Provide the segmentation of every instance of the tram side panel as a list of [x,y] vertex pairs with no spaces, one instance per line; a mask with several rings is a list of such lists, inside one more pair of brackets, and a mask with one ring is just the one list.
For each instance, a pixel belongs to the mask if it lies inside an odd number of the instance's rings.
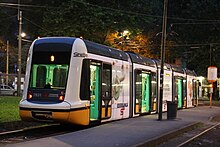
[[72,111],[70,111],[69,116],[67,122],[74,124],[84,125],[88,125],[90,122],[89,118],[90,114],[90,102],[88,94],[87,95],[88,91],[84,91],[86,94],[82,96],[80,93],[81,87],[80,87],[82,72],[83,68],[85,68],[83,62],[88,54],[87,49],[84,43],[77,44],[76,41],[73,46],[72,54],[71,58],[70,65],[68,80],[66,90],[66,100],[70,105]]
[[118,119],[127,118],[129,117],[130,101],[130,77],[129,66],[130,68],[129,62],[125,61],[121,61],[116,59],[113,59],[112,66],[112,106],[112,118],[113,120]]
[[[98,98],[101,104],[101,121],[103,122],[120,119],[127,118],[129,117],[130,101],[130,76],[129,67],[130,63],[127,61],[101,56],[93,54],[89,54],[88,59],[91,60],[95,60],[92,62],[102,63],[102,66],[100,79],[102,87],[102,88],[99,89],[101,94]],[[107,69],[105,72],[105,66],[109,66],[109,70],[111,70],[111,73],[107,75]],[[107,89],[106,85],[110,85],[110,90],[107,90]],[[91,75],[91,83],[94,81],[92,77],[95,77]],[[112,83],[107,83],[107,81],[111,82]],[[91,114],[90,112],[90,116],[91,118]],[[90,87],[92,86],[91,84]],[[91,109],[92,105],[90,108]]]
[[186,82],[187,86],[187,108],[193,107],[193,84],[194,76],[190,75],[187,75],[187,82],[186,80],[187,84]]
[[144,114],[154,112],[156,112],[157,108],[157,92],[156,87],[157,89],[156,82],[156,70],[158,70],[154,67],[146,66],[134,63],[133,68],[133,84],[134,82],[133,89],[133,116],[139,116],[140,114]]

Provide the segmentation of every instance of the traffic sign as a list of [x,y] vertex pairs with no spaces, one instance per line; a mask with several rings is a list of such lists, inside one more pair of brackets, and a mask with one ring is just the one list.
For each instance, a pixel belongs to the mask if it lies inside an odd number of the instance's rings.
[[208,75],[207,80],[212,83],[213,81],[214,83],[217,79],[217,67],[213,66],[209,66],[208,69]]

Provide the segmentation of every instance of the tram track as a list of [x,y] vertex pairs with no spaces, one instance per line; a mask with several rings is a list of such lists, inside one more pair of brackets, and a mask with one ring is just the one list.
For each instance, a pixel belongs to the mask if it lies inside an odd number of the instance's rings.
[[220,123],[216,123],[218,124],[213,125],[210,127],[209,127],[198,134],[187,140],[176,146],[177,147],[183,147],[189,144],[193,141],[200,137],[206,133],[207,133],[217,127],[220,126]]
[[49,124],[51,125],[47,125],[34,127],[23,129],[15,130],[11,131],[3,132],[0,133],[0,145],[3,144],[16,143],[31,140],[48,137],[51,136],[59,135],[76,131],[88,128],[89,127],[75,126],[66,125],[56,124]]
[[[172,135],[174,133],[169,134],[168,132],[168,135],[165,141],[155,144],[152,146],[165,147],[201,147],[205,146],[204,147],[212,145],[212,144],[217,142],[218,143],[219,138],[217,138],[214,140],[210,139],[210,135],[212,139],[212,137],[217,137],[213,134],[219,133],[220,129],[220,124],[219,122],[217,123],[202,123],[197,127],[188,131],[180,131],[177,136],[173,138]],[[180,133],[181,132],[183,133]]]

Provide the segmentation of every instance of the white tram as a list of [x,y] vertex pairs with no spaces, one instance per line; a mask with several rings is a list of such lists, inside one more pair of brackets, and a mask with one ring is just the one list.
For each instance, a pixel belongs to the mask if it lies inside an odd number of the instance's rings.
[[[23,97],[19,105],[21,119],[28,121],[52,121],[82,125],[88,125],[94,122],[101,122],[121,119],[158,112],[159,80],[160,65],[158,61],[142,57],[134,53],[126,52],[88,41],[77,38],[63,37],[50,37],[35,40],[31,45],[28,56],[27,63],[24,91]],[[163,111],[167,110],[166,101],[178,101],[178,108],[187,108],[196,105],[197,94],[196,76],[192,71],[175,68],[168,64],[165,64],[164,75]]]

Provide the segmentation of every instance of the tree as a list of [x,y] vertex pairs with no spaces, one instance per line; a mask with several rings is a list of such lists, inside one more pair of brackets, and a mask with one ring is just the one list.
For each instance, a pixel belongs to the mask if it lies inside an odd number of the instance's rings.
[[[126,29],[134,31],[133,32],[146,29],[145,24],[151,20],[151,18],[143,17],[137,13],[144,11],[142,10],[150,9],[148,5],[143,2],[145,1],[139,1],[139,3],[135,3],[135,1],[101,1],[101,0],[97,2],[87,1],[76,2],[75,0],[68,0],[67,2],[63,2],[59,6],[55,8],[53,7],[48,9],[48,10],[44,15],[44,19],[43,23],[44,27],[50,31],[48,32],[42,32],[42,34],[52,36],[56,35],[59,36],[73,36],[78,37],[82,36],[83,38],[91,40],[100,43],[104,43],[105,39],[109,32],[122,31]],[[145,8],[140,4],[144,4]]]
[[[186,61],[187,67],[196,71],[198,75],[206,76],[207,67],[209,66],[210,48],[210,44],[214,43],[218,43],[220,41],[219,37],[220,30],[218,26],[219,22],[218,16],[220,5],[220,1],[216,0],[203,0],[199,1],[193,0],[183,0],[177,1],[173,0],[169,0],[169,12],[168,10],[169,18],[168,23],[173,26],[172,29],[178,32],[181,42],[178,51],[180,55],[182,52],[182,58],[187,58]],[[216,54],[220,54],[217,51],[218,45],[215,45]],[[220,64],[219,60],[216,65]]]

